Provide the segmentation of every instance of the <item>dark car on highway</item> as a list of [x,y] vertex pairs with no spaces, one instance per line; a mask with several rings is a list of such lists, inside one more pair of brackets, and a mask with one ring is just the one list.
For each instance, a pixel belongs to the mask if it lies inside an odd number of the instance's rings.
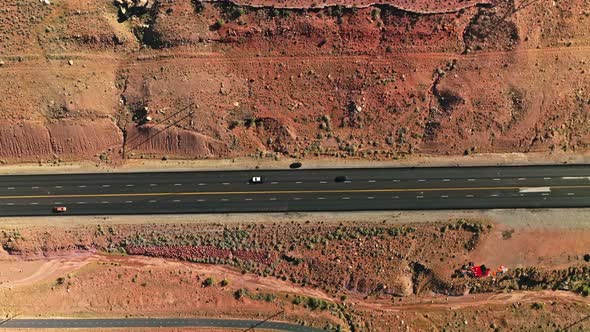
[[335,178],[335,182],[345,182],[350,181],[350,178],[347,176],[338,176]]

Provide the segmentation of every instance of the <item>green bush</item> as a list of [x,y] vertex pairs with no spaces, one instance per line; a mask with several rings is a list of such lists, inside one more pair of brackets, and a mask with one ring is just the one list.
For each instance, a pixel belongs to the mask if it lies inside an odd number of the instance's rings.
[[208,287],[214,285],[215,281],[214,278],[210,277],[209,277],[203,282],[203,286],[206,287]]
[[221,29],[226,23],[224,19],[220,18],[219,19],[218,18],[213,26],[214,29],[217,30]]
[[234,297],[237,301],[238,300],[245,296],[249,296],[249,293],[247,289],[243,288],[234,292]]

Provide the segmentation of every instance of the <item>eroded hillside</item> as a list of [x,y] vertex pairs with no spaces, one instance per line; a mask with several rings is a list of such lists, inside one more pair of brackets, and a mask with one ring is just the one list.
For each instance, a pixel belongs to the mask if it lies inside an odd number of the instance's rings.
[[442,8],[438,1],[324,2],[299,1],[287,3],[273,0],[236,2],[146,1],[146,8],[122,1],[57,0],[48,5],[34,0],[25,0],[6,5],[0,12],[0,69],[1,81],[0,159],[11,162],[93,159],[107,161],[142,157],[223,158],[241,156],[274,157],[278,156],[389,159],[406,157],[413,154],[458,155],[479,152],[575,152],[587,150],[590,143],[590,101],[589,80],[590,4],[589,0],[559,1],[446,1]]

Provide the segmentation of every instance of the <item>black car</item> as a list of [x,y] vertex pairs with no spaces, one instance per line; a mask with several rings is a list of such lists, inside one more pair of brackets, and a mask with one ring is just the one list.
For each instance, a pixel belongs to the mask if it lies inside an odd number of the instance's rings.
[[347,176],[338,176],[335,178],[335,182],[345,182],[350,181],[350,178]]

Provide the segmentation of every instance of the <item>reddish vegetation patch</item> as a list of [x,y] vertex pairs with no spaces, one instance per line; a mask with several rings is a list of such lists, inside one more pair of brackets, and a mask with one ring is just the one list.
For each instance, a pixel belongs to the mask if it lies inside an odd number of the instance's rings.
[[144,247],[131,246],[125,246],[125,251],[131,255],[140,255],[156,257],[170,258],[189,261],[204,261],[231,260],[235,259],[269,265],[276,259],[268,252],[260,251],[236,250],[222,249],[210,246],[176,246]]
[[457,11],[461,9],[473,6],[479,4],[488,4],[492,0],[235,0],[234,3],[243,5],[272,7],[283,8],[320,8],[337,5],[349,7],[365,7],[379,4],[390,5],[403,10],[419,13],[441,13]]

